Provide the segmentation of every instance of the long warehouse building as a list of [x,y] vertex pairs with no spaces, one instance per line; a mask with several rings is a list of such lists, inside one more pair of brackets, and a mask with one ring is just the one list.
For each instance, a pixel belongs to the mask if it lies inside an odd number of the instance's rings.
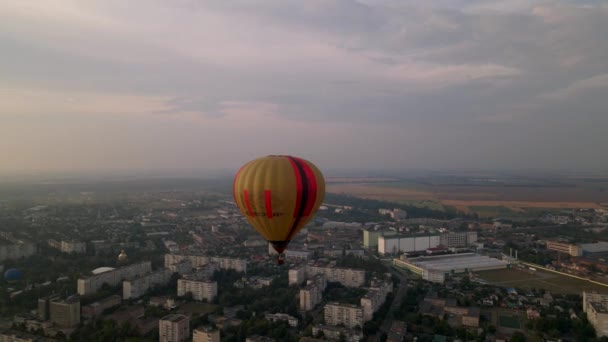
[[437,248],[441,243],[441,236],[438,234],[426,234],[422,235],[398,236],[382,236],[378,237],[378,252],[383,255],[390,254],[397,254],[401,252],[412,252],[425,251],[430,248]]
[[434,282],[444,283],[446,274],[472,272],[507,268],[509,264],[508,262],[473,253],[464,253],[462,254],[457,254],[434,256],[428,256],[415,258],[393,259],[393,266],[404,268],[422,276],[423,279]]

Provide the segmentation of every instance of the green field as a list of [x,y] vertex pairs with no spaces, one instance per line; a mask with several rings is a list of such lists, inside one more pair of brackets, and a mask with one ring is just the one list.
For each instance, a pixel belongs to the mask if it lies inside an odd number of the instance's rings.
[[487,217],[508,216],[515,215],[516,212],[506,207],[500,206],[470,206],[469,208],[471,212],[475,212],[481,217]]
[[586,281],[566,276],[548,272],[538,271],[531,274],[516,270],[508,269],[496,270],[479,272],[478,277],[493,285],[523,289],[544,289],[550,292],[565,294],[580,294],[584,291],[599,291],[603,292],[608,291],[608,287],[606,287]]
[[446,210],[445,206],[440,203],[439,201],[433,200],[416,200],[418,201],[410,200],[405,200],[403,201],[398,201],[398,202],[403,204],[420,208],[426,208],[434,210],[442,211],[446,211]]
[[513,329],[520,329],[522,326],[519,317],[512,315],[499,315],[498,318],[498,322],[501,327]]

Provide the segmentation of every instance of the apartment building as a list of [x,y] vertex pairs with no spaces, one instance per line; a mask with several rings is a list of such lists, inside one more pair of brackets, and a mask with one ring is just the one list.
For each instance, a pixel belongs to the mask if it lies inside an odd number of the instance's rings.
[[608,294],[602,294],[591,292],[583,292],[583,309],[586,314],[589,321],[594,327],[598,337],[608,336]]
[[172,265],[179,263],[185,260],[189,260],[192,264],[192,267],[197,268],[206,265],[210,263],[217,263],[221,269],[230,269],[234,270],[238,272],[247,272],[247,260],[243,259],[230,258],[216,257],[197,255],[173,254],[165,254],[165,267],[168,268]]
[[446,247],[450,248],[455,247],[453,248],[466,247],[470,246],[475,242],[477,242],[477,232],[470,232],[464,231],[466,232],[446,232],[441,234],[440,239],[440,245]]
[[360,300],[360,304],[363,309],[364,317],[364,321],[368,321],[373,319],[373,314],[383,305],[386,300],[387,294],[393,291],[393,285],[391,281],[373,280],[371,286],[368,291]]
[[209,279],[197,278],[184,278],[182,279],[178,279],[177,290],[178,290],[177,295],[181,297],[186,295],[188,293],[192,293],[193,299],[199,301],[207,300],[209,302],[214,300],[218,293],[217,282]]
[[159,322],[159,342],[180,342],[188,340],[190,337],[190,320],[187,316],[176,314],[172,314],[162,318]]
[[309,277],[317,275],[323,275],[328,282],[338,282],[347,287],[362,287],[365,283],[365,271],[361,269],[344,268],[336,267],[307,266],[306,271],[307,276]]
[[324,310],[325,324],[336,326],[342,324],[348,328],[363,327],[364,322],[363,307],[351,304],[343,304],[335,302],[325,304]]
[[171,278],[172,272],[168,269],[164,269],[159,271],[153,272],[134,279],[128,280],[123,281],[123,299],[133,299],[138,298],[144,295],[144,294],[155,286],[158,285],[162,286],[168,284]]
[[209,326],[203,326],[205,327],[200,327],[194,330],[193,335],[193,342],[220,342],[220,330],[213,328]]
[[36,253],[36,245],[32,243],[24,242],[19,241],[14,243],[8,244],[0,244],[0,261],[9,260],[14,260],[31,256]]
[[78,294],[83,295],[89,295],[96,292],[106,283],[111,286],[117,286],[124,280],[128,280],[135,279],[151,272],[151,261],[145,261],[116,269],[106,268],[95,270],[92,275],[80,277],[77,281]]
[[311,280],[307,281],[306,287],[300,290],[299,294],[300,304],[300,309],[304,311],[309,311],[314,309],[322,300],[322,295],[325,290],[327,284],[324,275],[317,275]]
[[299,285],[305,281],[306,277],[306,268],[307,267],[303,266],[302,267],[298,267],[290,269],[288,272],[289,285]]
[[173,273],[177,273],[181,275],[183,275],[191,272],[193,268],[192,266],[192,262],[189,260],[183,260],[183,261],[173,264],[166,266],[166,268],[170,270]]
[[55,325],[62,328],[68,328],[76,326],[80,323],[80,300],[78,296],[71,296],[64,300],[60,299],[54,299],[50,300],[49,307],[50,315],[50,321]]

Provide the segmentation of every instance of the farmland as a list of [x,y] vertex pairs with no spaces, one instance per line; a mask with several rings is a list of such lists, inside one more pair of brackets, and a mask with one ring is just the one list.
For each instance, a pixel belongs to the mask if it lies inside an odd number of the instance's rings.
[[535,183],[531,181],[511,181],[498,184],[494,182],[476,182],[472,180],[466,180],[402,179],[379,178],[372,181],[372,178],[354,178],[349,182],[349,178],[340,178],[335,181],[328,179],[327,191],[332,193],[343,194],[364,198],[388,201],[442,210],[449,206],[465,213],[474,212],[484,217],[532,213],[537,213],[541,211],[552,211],[565,209],[588,208],[608,208],[608,180],[600,180],[588,181],[582,180],[560,179],[549,181],[539,181]]

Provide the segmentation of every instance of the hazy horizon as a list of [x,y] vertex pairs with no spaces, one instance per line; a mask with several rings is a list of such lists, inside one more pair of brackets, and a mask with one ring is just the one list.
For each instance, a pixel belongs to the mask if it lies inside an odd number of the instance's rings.
[[253,158],[270,154],[294,154],[308,159],[323,169],[368,172],[399,172],[409,170],[457,170],[505,172],[608,173],[606,153],[608,120],[608,4],[599,1],[535,0],[491,1],[446,0],[427,2],[406,0],[224,1],[74,1],[33,2],[0,0],[0,175],[97,174],[123,173],[196,174],[197,170],[232,171]]

